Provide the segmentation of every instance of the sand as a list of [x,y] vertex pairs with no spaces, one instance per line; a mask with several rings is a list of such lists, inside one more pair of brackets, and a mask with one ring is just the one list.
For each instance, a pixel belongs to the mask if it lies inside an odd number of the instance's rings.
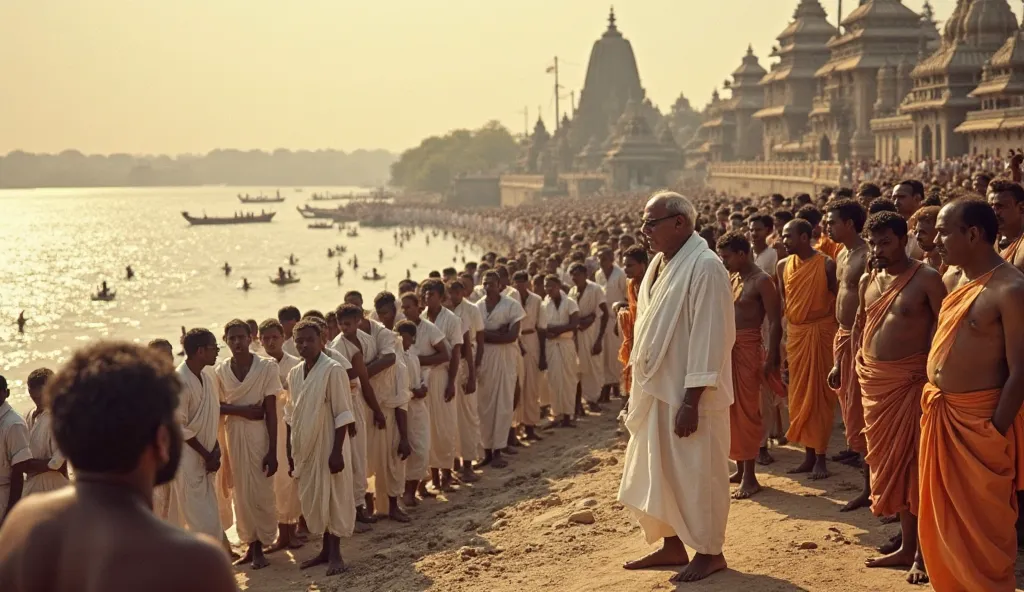
[[[758,468],[764,490],[752,499],[732,502],[725,551],[730,569],[696,584],[668,584],[672,569],[626,572],[620,564],[650,551],[629,512],[616,502],[626,440],[618,435],[614,412],[582,419],[578,428],[544,432],[545,440],[521,451],[506,470],[484,472],[482,481],[409,511],[415,522],[405,525],[382,521],[370,532],[343,541],[342,550],[350,571],[340,576],[325,578],[323,566],[300,572],[296,563],[312,556],[320,545],[312,543],[292,554],[271,555],[272,566],[256,573],[242,568],[236,577],[241,588],[255,592],[326,591],[367,592],[460,591],[481,590],[507,592],[535,589],[570,591],[706,590],[711,591],[856,591],[928,590],[904,583],[902,570],[864,568],[864,560],[877,555],[873,549],[898,531],[898,524],[883,525],[866,510],[840,514],[839,508],[858,493],[861,478],[857,470],[832,462],[833,477],[817,482],[785,475],[803,456],[795,447],[774,448],[775,465]],[[841,449],[841,430],[834,431],[832,449]],[[1022,564],[1018,562],[1018,586],[1021,581]]]

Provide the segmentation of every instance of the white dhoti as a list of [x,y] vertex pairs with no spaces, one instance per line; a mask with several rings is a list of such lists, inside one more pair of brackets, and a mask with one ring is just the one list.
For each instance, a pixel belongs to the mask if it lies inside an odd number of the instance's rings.
[[365,496],[368,489],[368,474],[367,457],[369,430],[379,431],[373,423],[372,415],[359,388],[355,387],[352,391],[353,395],[352,409],[354,414],[356,429],[356,434],[348,439],[351,447],[353,494],[357,506],[363,505]]
[[[205,462],[199,454],[189,446],[183,446],[181,459],[175,479],[171,482],[168,521],[193,532],[205,534],[220,542],[225,529],[231,526],[231,508],[228,500],[227,512],[229,519],[226,528],[222,524],[217,489],[218,472],[212,473],[206,471]],[[221,471],[225,471],[222,457]]]
[[520,404],[516,409],[515,420],[519,425],[532,426],[539,425],[540,415],[539,409],[542,403],[542,398],[547,398],[548,385],[545,373],[539,369],[539,340],[536,332],[521,335],[520,341],[525,352],[521,359],[524,374],[520,377]]
[[432,433],[430,410],[425,398],[423,399],[412,399],[408,405],[408,413],[407,428],[411,451],[411,455],[407,459],[405,468],[407,480],[422,480],[429,477],[429,458],[431,446],[431,431]]
[[[221,527],[221,531],[226,531],[234,525],[234,516],[232,508],[233,498],[233,470],[231,460],[229,443],[224,424],[226,418],[222,418],[220,425],[218,439],[221,451],[221,465],[215,476],[215,493]],[[218,536],[218,540],[222,537]]]
[[277,534],[277,513],[273,478],[266,475],[261,466],[270,446],[264,420],[255,421],[229,415],[226,419],[226,429],[232,464],[232,482],[235,507],[236,528],[240,542],[244,544],[259,542],[266,546],[273,544]]
[[478,408],[478,403],[482,386],[478,375],[476,392],[466,395],[464,386],[468,378],[468,362],[464,359],[460,361],[460,366],[456,384],[456,396],[458,431],[457,456],[464,461],[475,461],[481,459],[483,446],[481,438],[480,419]]
[[577,332],[578,357],[579,361],[579,374],[583,401],[595,403],[599,400],[602,388],[605,383],[603,367],[604,360],[602,355],[592,356],[592,349],[597,340],[599,329],[596,320],[587,330]]
[[506,344],[489,344],[484,348],[480,370],[480,394],[479,409],[481,432],[481,439],[486,450],[501,450],[507,447],[509,431],[512,425],[515,387],[517,383],[517,364],[521,359],[518,342]]
[[278,396],[276,404],[278,420],[277,449],[279,468],[274,477],[274,489],[276,505],[277,520],[279,524],[293,525],[298,523],[301,516],[301,508],[298,496],[298,481],[290,475],[287,460],[287,427],[283,419],[283,410],[290,396],[286,390]]
[[[403,494],[405,482],[405,461],[401,460],[397,452],[401,437],[396,417],[396,409],[384,407],[382,411],[385,417],[385,429],[379,429],[375,427],[368,433],[367,444],[368,455],[367,460],[368,476],[374,477],[374,492],[378,497],[384,495],[390,498],[397,498]],[[367,424],[372,425],[372,414],[367,417]]]
[[604,385],[610,385],[619,386],[622,379],[623,366],[619,358],[619,351],[623,341],[623,338],[617,327],[616,319],[610,318],[606,329],[602,352],[604,376]]
[[547,371],[547,376],[550,392],[552,412],[555,416],[571,415],[575,414],[575,396],[579,373],[579,366],[576,353],[576,349],[572,339],[562,337],[546,341]]
[[627,449],[618,499],[633,512],[643,530],[647,543],[651,544],[663,538],[677,536],[687,546],[702,554],[716,555],[722,553],[730,504],[729,483],[729,460],[730,432],[728,409],[699,415],[697,431],[684,439],[674,435],[675,408],[662,401],[647,396],[646,401],[632,402],[626,424],[631,436]]
[[428,393],[426,399],[430,414],[430,440],[429,469],[452,469],[455,457],[458,434],[458,413],[456,400],[445,401],[445,392],[448,382],[448,362],[430,368],[428,379]]

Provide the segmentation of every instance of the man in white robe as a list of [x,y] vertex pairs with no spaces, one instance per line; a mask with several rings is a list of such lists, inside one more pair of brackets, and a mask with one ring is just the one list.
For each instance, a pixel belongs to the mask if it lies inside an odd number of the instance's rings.
[[[586,266],[576,262],[570,268],[570,275],[574,284],[567,295],[576,302],[579,309],[579,327],[577,333],[577,342],[580,378],[580,391],[583,399],[590,411],[601,411],[598,404],[605,381],[604,371],[603,345],[609,317],[608,308],[602,288],[595,283],[588,280]],[[582,413],[582,402],[577,412]]]
[[287,459],[287,427],[284,421],[284,409],[291,398],[287,388],[287,374],[302,361],[283,351],[284,336],[283,327],[274,319],[267,319],[259,326],[259,336],[263,351],[278,364],[279,375],[283,389],[276,398],[277,438],[277,456],[279,460],[279,467],[274,476],[274,486],[275,502],[278,526],[278,539],[265,553],[270,553],[283,549],[299,549],[303,544],[296,536],[296,531],[301,515],[301,508],[298,496],[298,483],[285,467],[280,466],[281,461]]
[[426,460],[429,453],[430,428],[429,423],[429,411],[426,405],[427,385],[420,364],[418,351],[415,345],[420,328],[410,321],[401,321],[395,329],[401,344],[405,381],[408,392],[407,434],[411,452],[403,459],[401,469],[405,478],[405,490],[402,501],[408,508],[418,505],[416,494],[421,482],[417,479],[409,479],[409,465],[414,457],[417,459],[416,474],[426,473]]
[[51,427],[52,417],[49,411],[43,406],[43,391],[48,380],[53,376],[53,372],[46,368],[40,368],[29,374],[27,385],[30,397],[36,405],[35,409],[26,414],[25,419],[29,432],[29,444],[33,459],[24,469],[27,476],[24,486],[23,496],[60,489],[68,484],[66,461],[58,446]]
[[23,488],[23,475],[25,466],[33,459],[28,439],[28,429],[24,420],[11,406],[7,401],[10,393],[5,377],[0,376],[0,526],[15,503],[20,500]]
[[[630,433],[618,498],[637,518],[649,544],[664,538],[663,548],[625,566],[628,570],[670,565],[686,565],[671,581],[696,581],[726,567],[723,549],[730,501],[728,456],[730,445],[729,405],[733,402],[731,352],[735,339],[734,307],[728,275],[719,257],[694,230],[695,207],[679,194],[665,192],[653,196],[645,209],[642,228],[657,256],[652,261],[639,289],[634,345],[630,360],[633,376],[626,426]],[[692,561],[685,546],[696,550]]]
[[[614,251],[609,247],[603,247],[598,254],[600,267],[595,273],[595,282],[604,290],[607,309],[611,311],[616,303],[627,303],[628,280],[623,269],[615,264]],[[619,352],[623,339],[616,322],[611,318],[606,329],[602,352],[604,375],[604,385],[602,389],[600,401],[607,402],[612,394],[620,396],[620,383],[622,379],[623,366],[619,359]]]
[[179,469],[172,483],[169,515],[167,520],[191,531],[205,534],[226,544],[216,490],[218,471],[221,467],[222,453],[217,439],[221,424],[219,399],[216,384],[216,377],[211,367],[216,363],[219,347],[216,337],[207,329],[193,329],[184,336],[186,359],[177,369],[177,375],[183,386],[175,416],[182,430],[184,443]]
[[553,424],[562,427],[574,427],[572,417],[575,411],[575,397],[579,373],[579,366],[576,347],[573,337],[579,322],[579,310],[575,301],[571,299],[563,292],[560,279],[555,275],[548,275],[545,281],[547,297],[544,301],[538,327],[543,336],[540,342],[541,358],[544,362],[549,386],[553,420]]
[[253,355],[250,350],[252,335],[247,323],[237,319],[229,322],[225,328],[225,339],[233,355],[215,365],[216,382],[219,395],[221,415],[225,416],[225,430],[231,455],[236,529],[240,542],[248,547],[246,554],[239,562],[249,562],[253,570],[260,569],[270,565],[262,550],[275,542],[278,529],[273,477],[278,469],[276,399],[283,389],[277,362],[270,358]]
[[513,299],[517,301],[524,310],[525,315],[520,324],[520,346],[522,351],[523,375],[520,380],[520,403],[515,410],[514,424],[524,426],[526,440],[537,441],[541,439],[535,431],[540,421],[540,406],[542,400],[548,400],[548,386],[546,374],[541,368],[540,345],[538,330],[543,300],[540,296],[530,290],[529,274],[523,270],[515,272],[513,278],[516,289]]
[[455,400],[456,388],[463,338],[462,321],[443,305],[445,294],[444,284],[439,280],[426,280],[421,286],[425,309],[422,317],[435,325],[445,336],[444,344],[450,356],[446,363],[435,365],[430,369],[427,402],[430,407],[431,421],[431,448],[429,464],[431,471],[431,479],[436,490],[447,492],[454,491],[452,473],[458,443],[458,405]]
[[301,314],[297,307],[291,306],[284,306],[278,312],[278,320],[284,330],[285,341],[283,345],[283,350],[290,355],[295,357],[299,357],[295,344],[293,334],[293,328],[301,320]]
[[498,273],[489,271],[484,274],[485,297],[476,304],[483,318],[485,347],[476,356],[480,370],[480,390],[479,411],[484,458],[480,464],[503,468],[508,465],[501,455],[501,451],[507,446],[514,413],[514,398],[518,378],[517,367],[521,354],[518,343],[519,325],[525,314],[521,306],[514,300],[502,294]]
[[464,482],[476,482],[478,478],[474,472],[473,463],[481,459],[483,452],[483,444],[480,433],[480,420],[478,408],[478,369],[476,363],[476,352],[483,351],[483,321],[481,313],[475,305],[464,298],[465,289],[462,282],[454,280],[447,284],[448,307],[462,321],[463,337],[462,352],[456,384],[456,399],[458,410],[458,430],[457,457],[454,468],[459,472],[459,479]]
[[296,347],[304,361],[292,369],[288,377],[290,400],[284,413],[289,433],[289,468],[298,481],[299,496],[303,514],[310,533],[323,536],[323,548],[317,556],[300,564],[301,569],[327,563],[327,576],[339,574],[346,570],[340,548],[341,538],[351,536],[355,523],[355,501],[353,493],[350,447],[347,442],[348,426],[354,423],[354,414],[351,407],[352,395],[347,371],[338,363],[323,353],[324,328],[308,318],[296,325],[294,332]]

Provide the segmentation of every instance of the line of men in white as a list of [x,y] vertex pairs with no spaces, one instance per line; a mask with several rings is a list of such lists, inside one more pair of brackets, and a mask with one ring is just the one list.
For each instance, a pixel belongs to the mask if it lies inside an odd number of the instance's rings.
[[[176,416],[185,441],[179,469],[172,482],[154,490],[154,511],[162,518],[181,527],[220,539],[230,553],[225,530],[234,525],[247,553],[237,561],[258,569],[269,565],[264,553],[302,545],[296,530],[301,520],[311,534],[324,536],[322,552],[301,567],[328,563],[328,576],[344,570],[339,539],[352,535],[357,523],[374,523],[375,494],[387,494],[390,519],[408,522],[400,504],[417,506],[417,497],[434,497],[426,487],[429,479],[436,490],[453,491],[454,470],[462,482],[475,481],[474,467],[508,465],[503,456],[515,425],[526,426],[534,438],[542,405],[550,405],[559,426],[570,426],[580,398],[596,402],[604,385],[618,381],[622,368],[618,360],[619,330],[607,330],[609,303],[626,301],[626,279],[621,267],[605,264],[596,277],[608,290],[588,279],[586,266],[576,263],[569,270],[574,285],[566,293],[557,275],[542,278],[546,299],[532,291],[527,272],[516,272],[512,286],[505,268],[483,274],[481,298],[474,303],[463,297],[467,287],[458,281],[427,280],[397,298],[387,291],[376,296],[372,314],[363,311],[361,294],[351,292],[335,313],[340,333],[332,338],[323,314],[310,310],[302,319],[292,306],[258,326],[258,346],[252,326],[238,319],[226,324],[224,338],[232,356],[218,361],[219,341],[208,329],[193,329],[181,338],[187,359],[176,370],[183,387]],[[24,494],[53,490],[68,484],[68,469],[52,435],[41,395],[51,371],[42,369],[29,376],[29,392],[38,407],[23,419],[10,408],[5,380],[0,387],[0,523],[21,495],[21,475],[28,474]],[[169,342],[156,339],[151,345],[174,357]],[[367,491],[372,476],[375,492]]]

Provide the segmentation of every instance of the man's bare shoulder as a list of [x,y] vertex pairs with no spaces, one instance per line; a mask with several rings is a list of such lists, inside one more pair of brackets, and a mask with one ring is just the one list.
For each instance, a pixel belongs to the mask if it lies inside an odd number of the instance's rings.
[[943,281],[943,275],[937,270],[927,265],[921,264],[911,281],[911,282],[926,286],[939,284],[944,286]]
[[218,543],[204,535],[194,535],[168,525],[174,532],[168,538],[168,554],[164,555],[164,559],[156,561],[155,569],[165,569],[170,579],[176,580],[177,586],[167,586],[167,590],[187,590],[199,592],[229,592],[237,590],[234,574],[225,551]]
[[39,526],[45,528],[49,524],[59,524],[66,512],[73,507],[75,500],[74,488],[67,487],[56,491],[37,494],[23,498],[15,506],[0,529],[0,562],[23,545]]
[[1019,305],[1021,298],[1024,297],[1024,274],[1011,265],[1001,265],[995,272],[986,287],[995,291],[998,295],[1001,303],[1010,303]]

